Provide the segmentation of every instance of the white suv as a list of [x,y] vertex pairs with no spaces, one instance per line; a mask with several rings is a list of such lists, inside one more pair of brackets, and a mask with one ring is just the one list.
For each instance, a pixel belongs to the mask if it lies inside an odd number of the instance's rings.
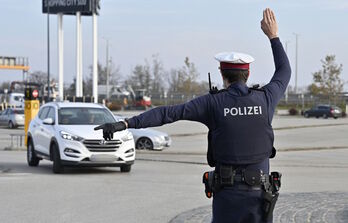
[[93,127],[109,122],[113,122],[117,121],[110,110],[101,105],[90,103],[50,102],[41,107],[38,114],[30,123],[27,138],[27,160],[29,166],[38,166],[40,159],[47,159],[53,161],[53,173],[59,173],[63,172],[65,166],[91,166],[95,167],[108,166],[113,166],[120,167],[122,172],[129,172],[135,159],[135,148],[133,135],[127,130],[114,133],[114,140],[104,141],[102,130],[95,131]]

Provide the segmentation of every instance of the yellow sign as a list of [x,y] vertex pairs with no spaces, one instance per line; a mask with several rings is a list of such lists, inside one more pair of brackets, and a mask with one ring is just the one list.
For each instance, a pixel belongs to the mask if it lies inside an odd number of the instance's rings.
[[34,119],[37,114],[39,110],[40,104],[39,100],[25,100],[25,112],[24,110],[25,116],[25,123],[24,127],[25,133],[25,145],[27,145],[27,134],[29,126],[31,120]]
[[31,68],[29,66],[19,65],[0,65],[0,69],[4,69],[19,70],[27,71]]

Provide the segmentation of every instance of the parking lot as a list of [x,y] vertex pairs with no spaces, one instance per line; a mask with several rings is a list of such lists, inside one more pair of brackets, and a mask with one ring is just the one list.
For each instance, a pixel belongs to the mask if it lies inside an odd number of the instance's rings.
[[[181,121],[170,125],[155,128],[169,133],[172,139],[172,146],[164,151],[138,151],[136,163],[130,173],[121,173],[118,168],[103,168],[69,169],[61,176],[52,174],[50,162],[44,161],[38,167],[30,168],[26,165],[25,151],[9,151],[4,149],[10,145],[9,134],[23,132],[23,129],[11,130],[0,128],[0,222],[194,222],[209,222],[211,216],[210,209],[211,200],[205,198],[201,176],[203,172],[210,169],[206,163],[206,127],[197,123]],[[271,161],[271,168],[283,173],[281,196],[275,212],[274,222],[348,222],[348,178],[346,177],[348,169],[347,159],[348,155],[348,119],[305,119],[301,117],[275,116],[273,123],[275,134],[275,145],[278,150],[277,157]],[[130,116],[134,113],[125,112],[121,115]]]

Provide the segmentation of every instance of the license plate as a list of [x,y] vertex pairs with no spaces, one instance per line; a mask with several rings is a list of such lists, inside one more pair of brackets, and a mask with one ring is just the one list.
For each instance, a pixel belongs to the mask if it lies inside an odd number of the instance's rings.
[[93,162],[113,162],[117,160],[117,157],[113,155],[103,154],[99,154],[97,155],[93,155],[90,157],[90,161]]

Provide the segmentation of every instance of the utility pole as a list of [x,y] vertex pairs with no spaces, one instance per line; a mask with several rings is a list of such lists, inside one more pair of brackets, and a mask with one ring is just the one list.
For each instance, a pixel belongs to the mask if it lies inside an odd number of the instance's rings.
[[109,69],[110,71],[109,66],[109,41],[110,40],[106,39],[106,98],[109,99]]
[[298,70],[298,38],[299,34],[295,33],[294,34],[296,38],[296,51],[295,55],[296,53],[295,62],[295,94],[297,94],[297,89],[298,85],[297,87]]

